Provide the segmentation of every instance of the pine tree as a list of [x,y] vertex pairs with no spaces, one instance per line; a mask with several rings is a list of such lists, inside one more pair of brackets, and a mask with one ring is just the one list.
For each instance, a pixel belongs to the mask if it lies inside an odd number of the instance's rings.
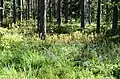
[[3,0],[0,0],[0,19],[1,25],[2,27],[3,17]]
[[85,18],[84,5],[84,0],[81,0],[81,28],[85,28]]
[[[45,40],[46,37],[46,0],[40,0],[40,2],[38,1],[39,3],[38,3],[38,8],[40,7],[40,9],[38,9],[39,11],[38,11],[38,15],[39,17],[38,17],[39,24],[38,24],[39,25],[38,27],[39,27],[39,37],[41,37],[41,39]],[[39,15],[39,12],[40,12],[40,15]],[[39,19],[40,18],[40,19]]]
[[16,24],[16,0],[13,0],[13,23]]
[[118,24],[118,4],[117,6],[118,0],[114,0],[115,4],[113,10],[113,23],[112,28],[114,32],[116,32]]
[[97,33],[101,32],[100,31],[100,20],[101,8],[101,0],[98,0],[98,4],[97,11]]
[[62,12],[61,8],[62,10],[61,5],[61,0],[58,0],[57,3],[57,20],[58,26],[61,26],[62,18],[61,20]]

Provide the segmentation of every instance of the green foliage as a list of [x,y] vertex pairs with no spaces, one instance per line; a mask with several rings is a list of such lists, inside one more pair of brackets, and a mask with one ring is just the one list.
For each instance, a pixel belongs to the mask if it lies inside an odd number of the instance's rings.
[[114,65],[112,72],[112,75],[117,79],[119,79],[120,77],[120,67],[119,66],[115,67]]
[[69,33],[74,32],[79,28],[79,24],[64,24],[59,27],[56,25],[52,24],[48,24],[47,31],[49,33],[54,33],[61,34],[65,34]]
[[[4,3],[5,11],[4,16],[3,23],[3,27],[9,27],[7,28],[0,28],[0,79],[54,79],[113,79],[115,78],[120,79],[120,65],[119,67],[120,61],[120,41],[120,37],[119,28],[117,32],[118,33],[113,33],[110,29],[112,18],[111,19],[112,14],[113,4],[109,2],[104,1],[102,2],[101,27],[101,32],[100,34],[96,34],[96,25],[93,23],[85,26],[87,27],[83,29],[79,29],[80,25],[80,19],[80,8],[81,3],[76,0],[72,0],[71,5],[72,7],[68,9],[70,10],[71,8],[72,12],[68,18],[70,17],[75,19],[75,21],[74,22],[72,18],[70,22],[66,24],[62,24],[60,27],[55,23],[56,19],[54,18],[51,19],[55,22],[49,23],[47,23],[47,36],[46,40],[40,40],[37,36],[38,28],[36,28],[37,24],[36,20],[31,19],[28,21],[23,20],[22,22],[17,21],[17,23],[16,24],[12,24],[12,1],[10,0],[5,0]],[[92,0],[91,9],[91,16],[92,22],[96,22],[97,1],[96,0]],[[23,0],[24,2],[22,10],[23,14],[23,19],[25,19],[26,11],[26,2],[27,1]],[[18,13],[18,5],[16,5],[16,10]],[[30,17],[33,17],[32,14],[30,11]],[[120,1],[118,4],[118,9],[120,6]],[[107,4],[108,5],[108,9],[106,9]],[[64,20],[64,17],[61,19]],[[64,9],[63,7],[63,11],[64,13]],[[47,13],[49,13],[48,10]]]
[[[116,78],[119,79],[119,66],[120,56],[119,51],[120,51],[119,47],[119,42],[114,42],[115,39],[118,39],[119,35],[114,35],[111,37],[107,37],[108,39],[107,41],[104,36],[105,34],[101,33],[100,35],[94,35],[95,24],[88,25],[87,26],[88,29],[82,29],[82,32],[78,31],[74,32],[74,30],[78,30],[79,26],[78,24],[74,25],[75,24],[66,24],[62,26],[62,32],[59,34],[55,34],[55,26],[52,27],[52,25],[47,29],[54,28],[53,31],[54,32],[52,36],[48,34],[47,39],[43,41],[36,37],[36,32],[35,30],[36,28],[32,21],[26,25],[27,24],[23,21],[20,28],[17,25],[13,26],[9,29],[5,28],[0,28],[0,78],[8,79],[61,79],[89,79],[87,78],[96,79],[105,79],[109,78],[112,79]],[[68,29],[72,29],[67,31],[68,34],[63,34],[63,28]]]

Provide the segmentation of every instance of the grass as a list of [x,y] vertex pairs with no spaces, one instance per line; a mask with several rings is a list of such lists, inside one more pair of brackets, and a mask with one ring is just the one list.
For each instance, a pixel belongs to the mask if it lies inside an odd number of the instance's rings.
[[[30,26],[23,25],[19,28],[20,27],[12,27],[9,29],[4,28],[0,28],[0,79],[119,79],[120,77],[120,51],[120,42],[115,40],[119,39],[119,35],[115,35],[110,37],[106,39],[102,32],[100,35],[94,34],[93,30],[94,28],[90,30],[76,31],[71,32],[71,30],[66,30],[69,31],[64,34],[63,32],[59,33],[55,33],[54,29],[54,33],[52,35],[49,33],[46,40],[40,40],[37,36],[35,28]],[[73,28],[76,30],[78,29],[79,25],[74,25],[74,24],[70,26],[70,29]],[[94,25],[90,25],[92,26],[87,26],[90,27],[94,27]],[[65,25],[68,27],[69,25],[70,24]],[[63,27],[65,27],[66,28],[64,24]],[[74,28],[74,26],[76,27],[78,28]],[[65,28],[60,28],[63,29]]]

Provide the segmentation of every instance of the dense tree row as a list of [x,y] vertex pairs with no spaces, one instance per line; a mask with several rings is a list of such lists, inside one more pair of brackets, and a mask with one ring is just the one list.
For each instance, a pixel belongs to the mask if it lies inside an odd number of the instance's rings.
[[95,23],[97,24],[96,29],[99,34],[100,30],[100,26],[101,22],[108,24],[112,24],[112,28],[115,32],[117,29],[119,16],[118,15],[119,9],[118,11],[119,5],[119,4],[118,0],[82,0],[0,0],[0,20],[2,25],[3,19],[4,18],[9,17],[9,20],[10,18],[15,25],[16,21],[21,21],[25,19],[26,19],[28,22],[30,18],[36,20],[37,20],[37,25],[39,29],[39,36],[45,39],[46,35],[46,21],[49,22],[53,22],[53,21],[57,23],[60,28],[61,25],[63,21],[63,23],[67,23],[69,22],[73,20],[71,19],[79,20],[81,24],[80,23],[80,27],[85,28],[86,24],[87,23],[92,24],[90,23]]

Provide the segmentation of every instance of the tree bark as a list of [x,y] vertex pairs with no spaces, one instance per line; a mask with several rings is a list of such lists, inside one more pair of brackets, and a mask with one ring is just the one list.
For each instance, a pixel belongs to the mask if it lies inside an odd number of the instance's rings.
[[22,21],[22,0],[18,0],[18,8],[19,6],[18,15],[18,20]]
[[49,22],[52,22],[52,11],[51,10],[52,6],[52,2],[53,1],[49,0]]
[[30,11],[29,13],[30,9],[30,0],[26,0],[28,1],[25,3],[27,3],[26,8],[27,12],[26,10],[26,19],[29,20],[30,18]]
[[41,10],[37,12],[40,12],[40,22],[39,20],[40,24],[39,22],[40,26],[39,30],[40,28],[39,33],[39,38],[40,36],[42,40],[45,40],[46,36],[46,0],[40,0],[39,7],[40,5],[40,9],[38,10]]
[[1,25],[2,27],[3,17],[3,0],[0,0],[0,17]]
[[65,10],[64,14],[65,18],[65,23],[68,23],[68,0],[65,0]]
[[[40,34],[40,0],[37,0],[38,4],[37,9],[38,9],[37,14],[37,24],[38,28],[37,28]],[[40,35],[39,36],[40,38]]]
[[72,21],[72,0],[70,0],[70,12],[69,10],[70,21]]
[[89,10],[88,14],[89,12],[88,17],[88,21],[90,25],[91,23],[91,5],[92,1],[90,0],[88,2],[88,6],[89,9],[88,12]]
[[61,0],[58,0],[57,4],[58,2],[57,6],[58,4],[57,9],[57,20],[58,26],[61,26],[61,21],[62,23],[61,19],[62,21],[61,17],[62,13],[61,6]]
[[98,4],[97,13],[97,33],[101,32],[100,31],[100,20],[101,8],[101,0],[98,0]]
[[85,28],[85,18],[84,5],[84,0],[82,0],[81,3],[81,28]]
[[106,5],[106,20],[105,18],[106,24],[109,23],[109,18],[110,20],[109,13],[110,13],[109,10],[109,5],[108,4],[109,0],[106,0],[107,4]]
[[16,24],[16,0],[13,0],[13,23]]
[[56,17],[56,0],[54,0],[53,5],[53,15],[55,19]]
[[113,11],[113,23],[112,28],[114,32],[116,32],[118,25],[118,0],[114,0],[115,3]]

